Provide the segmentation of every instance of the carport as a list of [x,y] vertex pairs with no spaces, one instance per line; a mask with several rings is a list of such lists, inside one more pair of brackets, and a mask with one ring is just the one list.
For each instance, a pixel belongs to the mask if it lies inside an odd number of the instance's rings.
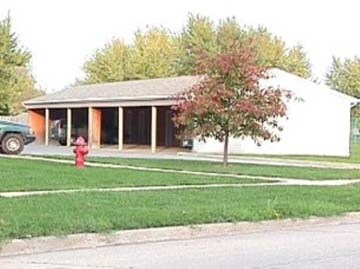
[[53,121],[63,119],[67,141],[67,146],[71,145],[71,138],[81,135],[85,137],[92,148],[110,147],[120,150],[138,147],[142,149],[147,148],[155,153],[158,147],[164,148],[181,147],[181,142],[176,136],[177,131],[172,121],[173,114],[171,107],[176,101],[176,94],[188,89],[195,81],[196,77],[186,76],[180,77],[99,84],[79,86],[26,101],[24,105],[29,110],[29,123],[34,130],[38,141],[42,141],[45,145],[49,144],[51,131],[50,126]]

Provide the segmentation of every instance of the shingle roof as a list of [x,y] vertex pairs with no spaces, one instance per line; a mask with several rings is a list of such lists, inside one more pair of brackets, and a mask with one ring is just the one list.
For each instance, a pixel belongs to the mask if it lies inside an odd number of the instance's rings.
[[155,79],[128,81],[110,83],[86,85],[78,86],[53,93],[32,99],[24,102],[24,105],[39,104],[87,101],[100,101],[123,100],[138,100],[142,98],[145,99],[164,99],[169,98],[187,89],[197,81],[199,77],[193,76],[183,76],[179,77],[175,77]]
[[[79,86],[53,93],[32,99],[24,102],[24,106],[39,105],[78,102],[102,102],[121,101],[144,100],[160,100],[169,99],[178,93],[186,90],[198,81],[201,77],[193,76],[182,76],[180,77],[175,77],[154,79],[129,81]],[[300,96],[307,92],[326,95],[326,93],[343,98],[352,103],[359,103],[358,99],[349,96],[333,90],[326,86],[316,84],[310,81],[284,71],[277,69],[271,69],[272,74],[276,76],[268,81],[273,86],[280,86],[285,89],[296,92]],[[308,91],[305,89],[312,89]]]

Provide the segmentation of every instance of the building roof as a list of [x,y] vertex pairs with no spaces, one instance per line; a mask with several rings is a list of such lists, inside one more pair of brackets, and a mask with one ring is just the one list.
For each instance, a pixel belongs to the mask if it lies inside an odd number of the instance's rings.
[[319,84],[312,81],[282,70],[277,68],[269,69],[270,78],[268,80],[264,81],[263,86],[269,86],[277,88],[278,87],[285,90],[291,91],[294,95],[298,97],[307,99],[320,100],[325,102],[331,100],[328,98],[338,99],[342,100],[347,103],[353,106],[359,104],[359,99],[335,90],[324,84]]
[[[99,104],[126,103],[135,101],[139,104],[144,104],[148,105],[150,101],[156,101],[161,102],[164,100],[173,100],[175,95],[188,89],[194,84],[199,81],[200,76],[182,76],[176,77],[118,82],[77,86],[75,87],[56,92],[32,99],[24,102],[25,107],[30,108],[51,106],[61,107],[65,105]],[[317,100],[321,100],[325,101],[329,98],[339,98],[352,105],[359,103],[358,99],[331,89],[325,85],[320,85],[311,81],[279,69],[274,68],[269,71],[270,75],[269,79],[263,81],[263,86],[279,87],[282,89],[294,92],[296,96],[312,98],[318,96]]]
[[106,102],[129,100],[145,100],[168,99],[173,97],[177,94],[186,90],[198,80],[198,77],[194,76],[182,76],[178,77],[174,77],[154,79],[140,80],[98,84],[86,85],[82,85],[49,94],[23,102],[25,106],[34,105],[64,103],[74,103],[89,102],[108,101]]

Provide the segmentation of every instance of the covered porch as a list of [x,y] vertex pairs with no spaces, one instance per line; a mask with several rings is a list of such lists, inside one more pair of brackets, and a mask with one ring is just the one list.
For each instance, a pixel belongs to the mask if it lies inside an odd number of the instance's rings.
[[177,131],[172,120],[173,113],[169,105],[150,106],[143,105],[139,106],[100,106],[78,107],[62,107],[38,109],[29,109],[29,123],[35,131],[37,137],[37,141],[46,145],[53,144],[53,123],[57,121],[61,122],[58,131],[63,133],[65,143],[69,148],[76,137],[81,136],[85,137],[91,149],[101,149],[99,148],[133,152],[137,151],[166,152],[176,152],[182,150],[182,141],[176,138]]
[[145,148],[154,153],[161,148],[181,148],[183,142],[177,139],[177,131],[173,123],[171,106],[177,103],[179,94],[190,88],[199,78],[195,76],[182,76],[163,78],[128,81],[87,85],[80,85],[25,101],[24,105],[29,111],[29,123],[36,133],[37,140],[48,146],[53,139],[53,123],[57,120],[58,131],[57,135],[62,139],[63,144],[69,147],[71,144],[71,140],[81,135],[86,139],[91,148],[113,148],[121,151],[132,148]]

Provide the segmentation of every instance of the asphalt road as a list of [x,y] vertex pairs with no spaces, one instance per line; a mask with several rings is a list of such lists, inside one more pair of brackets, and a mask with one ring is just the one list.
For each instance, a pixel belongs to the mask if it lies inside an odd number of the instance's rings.
[[0,269],[20,268],[33,269],[54,268],[58,269],[79,268],[212,268],[343,268],[360,268],[360,223],[348,223],[346,224],[328,224],[280,229],[198,239],[124,245],[66,251],[62,251],[38,254],[6,257],[0,259]]

